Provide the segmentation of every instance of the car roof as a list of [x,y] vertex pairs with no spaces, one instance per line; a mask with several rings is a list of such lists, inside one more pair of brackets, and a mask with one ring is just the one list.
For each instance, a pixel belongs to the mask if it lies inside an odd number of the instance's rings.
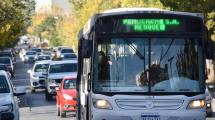
[[0,60],[2,58],[6,59],[10,59],[11,61],[11,58],[9,57],[0,57]]
[[70,79],[77,79],[77,76],[65,76],[63,79],[63,80]]
[[50,65],[60,64],[69,63],[77,63],[77,60],[60,60],[62,61],[58,60],[60,61],[52,61],[51,60]]
[[48,64],[52,61],[50,60],[40,60],[42,61],[38,61],[34,64]]

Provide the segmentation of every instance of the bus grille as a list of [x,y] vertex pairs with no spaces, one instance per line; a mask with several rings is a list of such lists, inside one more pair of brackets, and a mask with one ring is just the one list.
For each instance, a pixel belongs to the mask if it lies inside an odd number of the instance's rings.
[[143,99],[135,100],[130,100],[126,99],[128,100],[116,100],[117,105],[121,108],[124,109],[142,110],[147,109],[165,110],[173,110],[178,109],[182,106],[183,102],[183,100],[174,100],[158,99],[153,99],[141,100]]

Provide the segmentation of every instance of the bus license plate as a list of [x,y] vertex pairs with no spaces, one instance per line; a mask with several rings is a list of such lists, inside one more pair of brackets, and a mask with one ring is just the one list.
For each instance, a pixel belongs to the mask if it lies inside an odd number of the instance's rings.
[[158,115],[142,115],[142,120],[160,120],[160,116]]

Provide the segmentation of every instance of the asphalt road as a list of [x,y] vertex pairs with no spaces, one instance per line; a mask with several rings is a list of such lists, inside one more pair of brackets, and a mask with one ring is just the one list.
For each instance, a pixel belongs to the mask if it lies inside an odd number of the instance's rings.
[[13,81],[14,86],[24,86],[28,88],[27,91],[28,92],[24,95],[19,97],[20,115],[20,120],[75,120],[75,119],[72,113],[68,113],[66,118],[59,118],[61,117],[57,116],[56,107],[55,103],[56,103],[54,96],[52,101],[46,101],[45,98],[44,90],[41,89],[34,93],[31,93],[30,89],[29,88],[30,84],[29,80],[29,76],[27,72],[27,70],[31,68],[32,66],[32,64],[24,64],[18,57],[15,65],[16,69],[15,78],[11,81]]
[[[31,93],[30,90],[31,89],[28,89],[26,95],[21,96],[19,97],[20,113],[20,120],[75,120],[75,118],[72,113],[67,114],[67,117],[65,118],[61,118],[58,116],[57,115],[55,102],[56,102],[54,97],[52,101],[46,101],[45,99],[44,90],[39,90],[35,93]],[[16,70],[15,77],[13,80],[14,87],[15,86],[24,86],[28,88],[29,88],[30,84],[29,80],[29,76],[27,72],[27,70],[31,68],[32,66],[32,64],[24,64],[18,57],[15,67],[16,65]],[[208,120],[215,120],[215,111],[213,114],[213,117],[209,118],[206,119]],[[212,103],[213,109],[214,111],[215,109],[215,99],[213,99],[213,105]]]

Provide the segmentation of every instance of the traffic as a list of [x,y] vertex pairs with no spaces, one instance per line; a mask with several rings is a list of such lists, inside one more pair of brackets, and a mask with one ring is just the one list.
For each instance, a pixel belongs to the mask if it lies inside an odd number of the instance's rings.
[[[213,57],[209,51],[208,38],[204,37],[207,31],[204,31],[203,19],[203,15],[199,13],[180,12],[159,10],[161,9],[124,8],[122,9],[114,9],[102,12],[90,18],[83,28],[79,32],[79,43],[77,51],[69,47],[59,46],[48,49],[43,49],[39,47],[28,44],[28,42],[19,42],[15,48],[10,48],[0,51],[0,120],[37,120],[59,119],[94,120],[203,120],[213,116],[213,96],[205,82],[206,75],[205,72],[205,60]],[[46,118],[42,118],[43,116],[33,118],[38,114],[47,114]],[[32,118],[23,118],[28,113]],[[26,113],[26,106],[30,108]],[[190,24],[195,24],[195,26],[190,27]],[[38,105],[41,101],[43,104]],[[19,106],[22,111],[20,113]],[[44,111],[44,113],[39,112]]]

